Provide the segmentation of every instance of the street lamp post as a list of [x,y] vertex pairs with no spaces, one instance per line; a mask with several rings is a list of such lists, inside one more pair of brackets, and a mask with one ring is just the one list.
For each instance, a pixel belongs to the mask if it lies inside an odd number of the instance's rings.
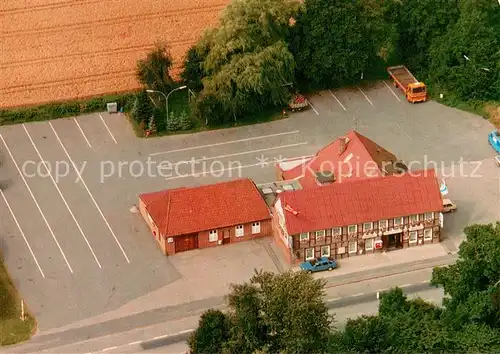
[[169,113],[168,110],[168,99],[170,95],[171,94],[176,91],[180,90],[185,89],[188,87],[184,85],[185,86],[181,86],[172,90],[166,95],[163,92],[155,90],[149,90],[151,89],[146,90],[146,92],[151,93],[158,93],[162,94],[165,98],[166,102],[166,123],[168,124]]

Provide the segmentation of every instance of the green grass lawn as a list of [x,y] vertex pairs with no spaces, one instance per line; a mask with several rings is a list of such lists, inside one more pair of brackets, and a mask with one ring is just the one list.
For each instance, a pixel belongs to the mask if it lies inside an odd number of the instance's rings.
[[0,256],[0,345],[4,346],[21,342],[29,339],[33,333],[36,327],[36,321],[27,311],[25,306],[25,319],[23,322],[20,318],[21,314],[21,306],[20,299],[16,290],[11,281],[11,280],[3,263],[3,260]]

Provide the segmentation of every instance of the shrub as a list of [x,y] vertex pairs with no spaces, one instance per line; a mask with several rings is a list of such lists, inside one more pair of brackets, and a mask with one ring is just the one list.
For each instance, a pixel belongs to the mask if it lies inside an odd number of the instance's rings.
[[170,114],[168,118],[167,126],[167,130],[172,132],[177,131],[181,129],[180,122],[180,120],[178,116],[176,116],[174,112],[170,112]]
[[186,112],[187,111],[182,111],[182,112],[179,119],[180,130],[188,130],[192,128],[192,123],[191,119]]

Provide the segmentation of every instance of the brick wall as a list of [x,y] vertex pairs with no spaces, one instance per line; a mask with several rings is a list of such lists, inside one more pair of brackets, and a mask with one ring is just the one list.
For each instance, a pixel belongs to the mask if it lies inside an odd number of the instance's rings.
[[146,207],[144,203],[140,198],[139,200],[139,210],[143,218],[151,231],[151,237],[154,238],[162,250],[164,254],[167,254],[165,243],[165,239],[161,236],[157,226],[154,223],[150,217],[148,211],[147,213]]
[[[271,219],[258,221],[260,222],[260,233],[256,234],[252,234],[252,223],[243,224],[244,232],[243,236],[239,237],[236,236],[236,225],[229,227],[217,229],[218,241],[210,242],[209,239],[209,230],[198,233],[198,248],[214,247],[219,245],[228,244],[242,242],[251,240],[256,238],[267,237],[272,235],[272,223]],[[229,236],[226,243],[224,241],[224,235],[225,233]],[[219,241],[224,243],[219,244]]]

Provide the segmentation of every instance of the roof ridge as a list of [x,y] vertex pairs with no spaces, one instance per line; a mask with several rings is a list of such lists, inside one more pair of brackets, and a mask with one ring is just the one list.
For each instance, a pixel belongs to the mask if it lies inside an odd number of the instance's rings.
[[167,208],[165,219],[165,226],[163,232],[166,238],[167,236],[168,238],[168,229],[170,212],[171,196],[172,193],[168,193]]

